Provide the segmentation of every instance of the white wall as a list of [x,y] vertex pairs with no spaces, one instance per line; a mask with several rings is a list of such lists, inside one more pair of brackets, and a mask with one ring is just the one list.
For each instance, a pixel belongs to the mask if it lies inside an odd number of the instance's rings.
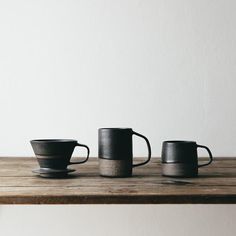
[[[20,1],[0,1],[0,105],[1,111],[0,134],[0,155],[33,155],[28,140],[35,138],[65,137],[77,139],[89,145],[93,156],[97,156],[97,128],[107,126],[128,126],[147,135],[152,143],[154,156],[160,155],[161,142],[166,139],[191,139],[210,146],[215,156],[236,154],[236,113],[235,109],[236,69],[235,63],[236,59],[235,45],[236,37],[236,2],[232,0],[178,0],[147,0],[143,1],[127,0],[112,1],[98,0],[62,0]],[[145,146],[142,142],[136,141],[135,155],[142,155],[146,153]]]
[[[0,130],[0,156],[24,155],[28,156],[33,154],[28,141],[34,138],[75,138],[91,147],[92,155],[97,156],[97,128],[107,126],[128,126],[150,137],[155,157],[160,155],[161,142],[166,139],[190,139],[209,146],[215,156],[225,155],[230,156],[236,155],[236,111],[235,106],[236,92],[236,53],[235,49],[236,35],[236,2],[232,0],[171,0],[106,0],[43,0],[39,1],[21,0],[0,1],[0,107],[1,111]],[[231,219],[235,218],[235,208],[225,206],[204,208],[204,213],[210,216],[202,222],[201,206],[176,206],[167,211],[166,206],[144,207],[138,206],[137,210],[145,223],[150,225],[147,231],[162,235],[187,235],[178,224],[182,224],[182,216],[190,229],[204,235],[203,229],[194,226],[193,222],[201,223],[210,230],[208,235],[235,235]],[[28,226],[25,232],[30,232],[39,227],[37,222],[28,221],[29,213],[24,210],[20,213],[21,221],[16,218],[12,221],[11,207],[3,207],[1,215],[1,235],[14,235],[12,224]],[[71,232],[80,232],[79,222],[84,220],[79,211],[67,207],[63,207],[68,220],[74,222]],[[96,216],[103,228],[107,225],[102,219],[107,219],[106,214],[112,214],[108,207],[98,211],[85,205],[87,219]],[[166,215],[162,220],[162,229],[157,225],[147,223],[146,218],[154,222],[167,212],[174,215],[176,209],[177,223],[172,227]],[[145,145],[136,139],[135,155],[146,155]],[[128,221],[134,225],[138,222],[135,214],[127,209],[125,213]],[[33,217],[43,217],[43,210],[31,208]],[[145,235],[142,230],[135,227],[132,232],[136,235]],[[122,220],[120,209],[116,216]],[[13,215],[19,210],[15,206]]]

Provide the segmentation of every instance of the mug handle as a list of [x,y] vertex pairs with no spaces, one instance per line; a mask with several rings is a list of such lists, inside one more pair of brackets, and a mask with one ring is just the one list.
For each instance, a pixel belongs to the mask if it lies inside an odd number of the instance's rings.
[[81,164],[87,162],[87,161],[89,157],[90,151],[89,147],[83,144],[77,143],[76,146],[78,146],[83,147],[87,149],[87,156],[85,160],[78,162],[70,162],[69,165],[77,164]]
[[206,149],[209,155],[209,159],[210,159],[208,163],[198,165],[198,168],[209,165],[209,163],[210,165],[213,160],[213,157],[211,152],[209,148],[205,146],[201,145],[197,145],[197,148],[202,148]]
[[151,146],[148,139],[144,136],[136,132],[132,131],[132,135],[135,135],[140,137],[144,139],[146,142],[148,150],[148,159],[145,161],[141,163],[131,165],[133,166],[131,167],[135,167],[147,164],[150,160],[151,158]]

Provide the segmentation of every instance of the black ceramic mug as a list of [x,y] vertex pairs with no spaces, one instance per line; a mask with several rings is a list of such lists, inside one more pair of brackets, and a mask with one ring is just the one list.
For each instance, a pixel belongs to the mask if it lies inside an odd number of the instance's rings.
[[[212,162],[213,159],[212,154],[209,148],[205,146],[201,145],[198,145],[196,142],[192,141],[164,141],[162,147],[162,173],[164,176],[177,177],[194,177],[198,175],[198,168],[201,167],[208,165]],[[197,148],[202,148],[206,149],[209,155],[209,161],[206,163],[202,164],[198,164],[198,159]]]
[[[66,169],[68,165],[76,164],[80,164],[84,163],[88,160],[90,151],[88,146],[79,143],[75,140],[69,139],[37,139],[39,140],[34,140],[30,141],[31,144],[38,161],[40,168],[46,168],[60,170]],[[83,147],[87,149],[87,156],[84,160],[76,162],[71,162],[70,160],[73,152],[76,146]]]
[[[108,177],[127,177],[132,175],[132,168],[139,166],[144,165],[150,161],[151,157],[151,147],[149,142],[147,138],[139,133],[135,132],[130,128],[100,128],[98,132],[98,147],[99,167],[100,175]],[[137,164],[133,164],[133,147],[132,136],[136,135],[144,139],[146,142],[148,150],[148,157],[146,161]]]

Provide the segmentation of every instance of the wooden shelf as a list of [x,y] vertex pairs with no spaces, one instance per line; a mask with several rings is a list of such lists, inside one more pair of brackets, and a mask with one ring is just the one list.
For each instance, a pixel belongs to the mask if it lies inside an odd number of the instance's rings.
[[185,204],[217,204],[236,203],[236,158],[215,158],[213,164],[207,167],[199,169],[199,178],[169,178],[161,176],[160,161],[158,158],[152,158],[151,162],[145,166],[134,169],[133,177],[129,178],[108,178],[100,177],[98,173],[98,166],[96,158],[90,158],[89,162],[82,165],[75,165],[70,167],[77,169],[75,173],[70,174],[70,178],[64,179],[47,179],[38,177],[30,171],[38,166],[35,158],[8,157],[0,157],[0,204],[174,204],[178,203]]

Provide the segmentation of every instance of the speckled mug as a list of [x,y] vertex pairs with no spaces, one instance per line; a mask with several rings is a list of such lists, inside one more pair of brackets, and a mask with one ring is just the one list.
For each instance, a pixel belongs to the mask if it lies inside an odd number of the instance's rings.
[[[130,128],[100,128],[98,132],[98,141],[99,143],[98,147],[99,167],[99,171],[101,176],[110,177],[127,177],[132,176],[132,171],[133,167],[135,167],[147,164],[151,158],[151,147],[149,142],[147,138],[139,133],[135,132]],[[137,164],[133,164],[133,147],[132,136],[136,135],[144,139],[146,142],[148,150],[148,157],[146,161]]]
[[[213,159],[212,154],[209,148],[205,146],[201,145],[198,145],[196,142],[192,141],[185,141],[173,140],[171,141],[167,141],[163,142],[162,149],[162,175],[164,176],[175,177],[194,177],[198,176],[198,168],[211,164],[211,163]],[[209,161],[206,163],[202,164],[198,164],[198,159],[197,148],[202,148],[206,149],[209,155]]]

